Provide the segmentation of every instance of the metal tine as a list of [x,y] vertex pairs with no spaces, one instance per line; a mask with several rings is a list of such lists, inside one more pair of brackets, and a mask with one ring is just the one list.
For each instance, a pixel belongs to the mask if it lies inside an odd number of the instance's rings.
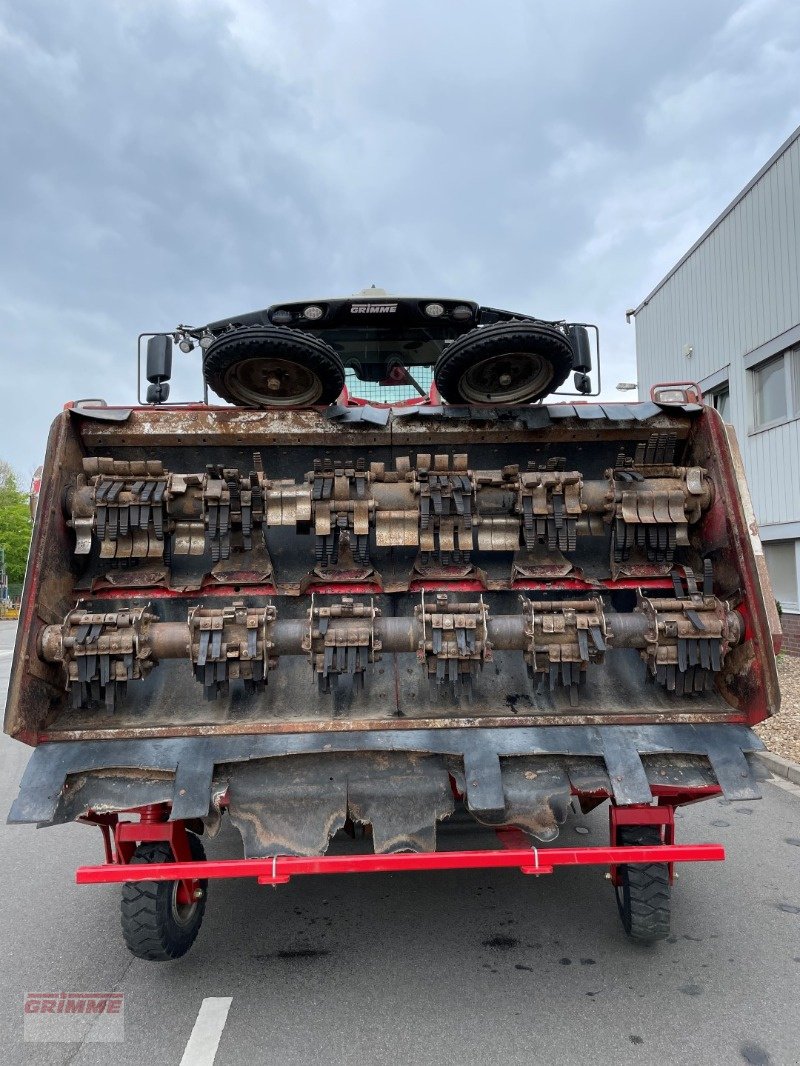
[[659,433],[656,437],[654,453],[654,462],[659,465],[665,463],[665,455],[668,442],[667,434]]
[[678,645],[677,649],[678,653],[678,664],[680,672],[685,672],[688,664],[687,647],[687,641],[683,638],[678,639]]
[[710,666],[710,641],[701,639],[697,642],[699,646],[700,660],[700,664],[703,669],[708,669]]
[[587,631],[583,629],[579,629],[577,632],[577,636],[580,655],[583,662],[588,662],[589,658],[588,635]]
[[206,666],[210,636],[210,630],[201,630],[199,640],[199,650],[197,662],[197,666],[200,667]]
[[705,597],[709,597],[713,595],[713,567],[710,559],[705,559],[704,562],[703,589],[703,594]]
[[711,640],[710,642],[711,667],[714,672],[719,672],[721,668],[721,652],[720,641],[716,640]]
[[601,630],[599,626],[590,626],[589,632],[591,633],[592,639],[597,650],[602,651],[606,651],[606,644]]
[[667,664],[667,690],[674,692],[676,688],[676,668],[674,664]]
[[214,660],[219,660],[222,648],[222,630],[213,630],[211,638],[211,654]]
[[707,628],[699,614],[693,610],[687,610],[686,615],[692,623],[695,629],[701,632],[705,632]]

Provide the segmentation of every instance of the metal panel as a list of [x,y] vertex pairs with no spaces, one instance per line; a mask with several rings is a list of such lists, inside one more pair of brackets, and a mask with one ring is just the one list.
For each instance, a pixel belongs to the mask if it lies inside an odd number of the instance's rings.
[[[730,416],[740,438],[758,520],[765,524],[800,521],[800,427],[796,420],[760,433],[752,433],[752,398],[744,357],[800,324],[800,136],[790,140],[638,309],[636,319],[638,378],[643,396],[655,381],[706,378],[729,364]],[[683,354],[686,344],[694,347],[690,359]]]

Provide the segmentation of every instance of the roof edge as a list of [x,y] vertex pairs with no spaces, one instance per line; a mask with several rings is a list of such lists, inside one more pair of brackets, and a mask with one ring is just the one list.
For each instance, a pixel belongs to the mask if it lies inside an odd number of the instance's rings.
[[737,206],[775,163],[791,146],[800,136],[800,126],[798,126],[780,146],[754,176],[728,205],[706,229],[701,235],[633,311],[632,316],[637,315],[705,241],[720,224]]

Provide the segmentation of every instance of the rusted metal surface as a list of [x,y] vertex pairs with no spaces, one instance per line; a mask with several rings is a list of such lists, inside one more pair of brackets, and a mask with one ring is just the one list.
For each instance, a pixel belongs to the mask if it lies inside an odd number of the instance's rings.
[[387,714],[385,718],[369,718],[353,717],[348,720],[321,718],[304,720],[259,720],[213,724],[139,725],[124,720],[117,725],[110,724],[102,726],[82,723],[75,728],[54,728],[39,735],[39,743],[88,741],[166,739],[185,737],[204,737],[301,734],[316,735],[331,732],[347,732],[353,729],[384,730],[388,732],[429,728],[434,729],[455,728],[467,730],[486,727],[507,728],[541,726],[604,726],[652,724],[663,725],[678,724],[697,725],[721,723],[736,725],[746,724],[746,719],[739,713],[728,711],[701,710],[685,711],[681,710],[655,711],[645,705],[629,713],[616,711],[604,713],[558,714],[539,713],[532,715],[485,714],[478,718],[468,716],[445,716],[433,718],[398,719]]
[[716,561],[716,573],[721,592],[735,594],[745,625],[744,641],[730,654],[725,670],[717,680],[717,687],[730,705],[743,711],[753,724],[780,709],[780,692],[774,652],[780,649],[781,633],[780,622],[752,507],[742,459],[733,427],[724,423],[717,411],[704,407],[703,416],[694,423],[691,444],[695,455],[718,487],[714,502],[698,524],[698,539],[704,553]]
[[[35,745],[41,737],[277,734],[286,728],[306,733],[366,722],[402,732],[407,722],[470,728],[480,722],[757,721],[779,705],[772,642],[779,630],[744,496],[738,454],[714,412],[672,413],[647,405],[609,406],[590,418],[568,406],[519,412],[471,412],[461,417],[390,414],[385,426],[331,422],[319,411],[245,411],[228,408],[134,409],[124,422],[99,422],[63,413],[51,433],[6,716],[6,731]],[[140,607],[155,616],[128,669],[121,654],[128,694],[112,709],[71,708],[63,668],[38,656],[79,600],[84,614],[112,616]],[[482,594],[487,607],[473,704],[422,690],[418,676],[437,671],[468,627],[454,624]],[[675,566],[702,575],[705,558],[711,563],[714,609],[694,611],[701,622],[713,614],[713,634],[697,628],[683,605],[668,604]],[[710,668],[715,686],[682,703],[641,682],[650,668],[658,680],[660,666],[674,666],[678,675]],[[419,599],[402,595],[417,585],[432,604],[440,591],[456,595],[436,638],[412,616]],[[325,631],[307,625],[312,591],[317,612],[354,597],[354,619],[331,617]],[[203,654],[199,625],[222,611],[220,642],[240,648],[234,661],[214,657],[213,619]],[[201,705],[169,653],[190,660],[215,698]],[[312,696],[306,686],[321,673],[323,690],[334,677],[364,677],[366,683]],[[257,685],[271,678],[262,704],[239,692],[243,681]],[[511,589],[523,587],[534,606],[527,620]],[[378,610],[368,627],[355,617],[372,598]],[[237,612],[245,612],[239,637],[224,638]],[[565,692],[546,692],[554,664]],[[275,610],[274,624],[255,618],[269,606]],[[533,686],[524,678],[525,654],[533,671]],[[637,608],[633,590],[650,589]],[[564,608],[548,608],[556,589]],[[594,642],[594,627],[610,654]],[[196,635],[186,620],[195,610]],[[93,665],[101,687],[103,665]]]
[[[261,451],[254,453],[251,471],[210,463],[204,472],[169,472],[160,461],[86,457],[68,499],[68,521],[76,533],[75,555],[89,555],[98,543],[100,559],[131,560],[211,554],[211,563],[244,575],[253,570],[263,575],[274,573],[268,544],[280,527],[314,533],[314,571],[319,577],[337,575],[352,579],[356,567],[384,584],[384,549],[418,547],[415,571],[447,573],[448,567],[461,567],[469,575],[474,548],[486,553],[514,552],[517,571],[544,577],[569,572],[578,537],[603,535],[605,523],[611,527],[612,574],[659,563],[653,573],[668,572],[677,546],[688,546],[688,528],[710,504],[713,487],[702,468],[670,465],[675,439],[669,434],[669,448],[636,449],[643,458],[636,466],[630,457],[620,469],[605,469],[603,480],[585,480],[580,471],[551,468],[524,472],[517,462],[495,469],[472,469],[469,453],[427,453],[396,457],[393,470],[384,461],[317,459],[301,480],[279,477],[268,457],[266,471]],[[263,555],[256,568],[249,560],[255,547]],[[643,462],[655,451],[659,464]]]
[[454,694],[472,696],[477,673],[495,661],[495,651],[522,651],[530,678],[553,691],[559,685],[566,687],[573,707],[586,683],[588,665],[603,663],[606,650],[642,649],[649,673],[671,691],[704,693],[742,633],[741,617],[711,595],[698,594],[693,576],[686,574],[695,594],[686,599],[658,600],[639,594],[636,610],[628,614],[606,613],[599,598],[573,601],[523,600],[521,614],[491,618],[485,601],[465,602],[440,593],[426,604],[424,593],[412,617],[383,617],[373,601],[358,604],[350,597],[315,607],[313,596],[306,621],[278,620],[276,606],[254,607],[237,600],[225,608],[191,607],[187,624],[161,621],[142,607],[111,613],[70,612],[62,625],[43,628],[38,651],[44,660],[61,662],[74,708],[117,707],[117,690],[126,695],[129,681],[144,681],[160,659],[188,659],[209,700],[230,696],[230,681],[241,681],[245,697],[263,689],[271,671],[281,669],[280,656],[307,655],[322,695],[330,692],[342,676],[349,678],[356,691],[363,691],[366,672],[386,653],[415,653],[427,679],[436,686],[448,685]]

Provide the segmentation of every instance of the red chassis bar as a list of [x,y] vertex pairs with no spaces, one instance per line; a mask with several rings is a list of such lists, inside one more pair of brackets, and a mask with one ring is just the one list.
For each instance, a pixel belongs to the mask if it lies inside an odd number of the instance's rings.
[[76,884],[117,883],[135,881],[168,881],[256,877],[260,885],[275,885],[288,882],[292,876],[304,875],[500,868],[518,868],[524,874],[549,874],[556,866],[611,865],[630,863],[720,861],[725,859],[724,847],[718,844],[661,845],[651,846],[628,846],[561,848],[512,847],[501,850],[484,850],[381,854],[329,855],[309,857],[280,856],[262,859],[234,859],[163,863],[132,866],[125,863],[105,863],[100,865],[79,867],[76,872]]

